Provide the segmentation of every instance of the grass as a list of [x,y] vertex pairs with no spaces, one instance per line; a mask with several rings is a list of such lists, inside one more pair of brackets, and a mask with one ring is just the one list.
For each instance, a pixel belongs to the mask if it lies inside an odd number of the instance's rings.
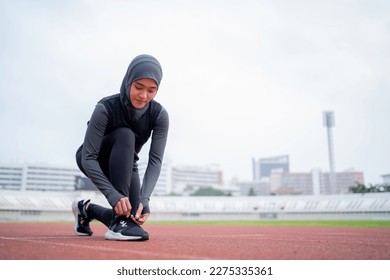
[[[390,228],[390,220],[266,220],[246,221],[242,221],[228,220],[226,221],[148,221],[147,224],[162,225],[170,225],[205,226],[279,226],[302,227],[349,227],[372,228]],[[57,221],[24,221],[10,222],[13,223],[56,223],[74,223],[67,221],[62,221]],[[94,223],[99,224],[101,223],[95,220],[91,222]]]
[[376,228],[390,228],[390,220],[278,220],[266,221],[262,220],[260,221],[151,221],[148,223],[155,224],[190,225],[199,225],[218,226],[222,225],[229,226],[286,226],[309,227],[353,227]]

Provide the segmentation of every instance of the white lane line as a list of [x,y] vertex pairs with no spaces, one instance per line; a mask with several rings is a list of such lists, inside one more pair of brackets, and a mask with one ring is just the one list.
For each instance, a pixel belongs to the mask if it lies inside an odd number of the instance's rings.
[[[0,236],[0,240],[12,240],[16,241],[29,242],[41,244],[52,245],[56,245],[69,247],[73,247],[79,249],[85,249],[99,251],[107,252],[126,253],[130,253],[129,248],[124,249],[107,247],[99,247],[95,245],[75,244],[53,241],[45,241],[39,239],[48,239],[45,237],[25,237],[21,238],[17,237],[12,237]],[[172,254],[160,252],[158,253],[153,252],[135,251],[131,251],[132,254],[136,255],[136,254],[148,257],[153,257],[157,259],[160,258],[185,259],[210,259],[203,256],[190,255]],[[51,237],[51,239],[63,239],[64,237],[59,238]],[[109,242],[117,242],[115,241],[106,241]],[[119,242],[125,242],[123,241],[116,241]],[[76,236],[75,238],[81,238]],[[68,238],[74,238],[70,237]]]

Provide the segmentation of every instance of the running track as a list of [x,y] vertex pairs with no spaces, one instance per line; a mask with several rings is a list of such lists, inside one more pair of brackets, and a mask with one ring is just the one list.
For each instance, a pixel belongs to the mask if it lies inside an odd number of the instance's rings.
[[108,241],[104,239],[105,227],[100,224],[92,224],[93,236],[89,237],[81,237],[73,234],[73,224],[67,223],[62,224],[50,223],[0,223],[0,260],[104,260],[127,259],[150,260],[202,260],[206,259],[233,260],[358,260],[390,260],[390,228],[331,228],[309,227],[273,227],[251,226],[234,227],[230,226],[207,226],[161,225],[151,224],[143,226],[151,236],[150,241],[140,242],[130,242]]

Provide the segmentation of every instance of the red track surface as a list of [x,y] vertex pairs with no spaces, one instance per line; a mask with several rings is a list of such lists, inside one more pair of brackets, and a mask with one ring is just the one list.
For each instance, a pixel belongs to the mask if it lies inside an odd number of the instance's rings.
[[92,224],[94,235],[90,237],[80,237],[73,234],[73,224],[52,224],[40,223],[36,224],[0,223],[0,260],[100,260],[128,259],[151,260],[214,259],[289,260],[390,260],[390,229],[366,228],[330,228],[308,227],[264,227],[246,226],[242,227],[222,226],[194,226],[148,225],[144,227],[149,233],[151,237],[150,241],[138,242],[108,241],[104,239],[105,227],[100,224]]

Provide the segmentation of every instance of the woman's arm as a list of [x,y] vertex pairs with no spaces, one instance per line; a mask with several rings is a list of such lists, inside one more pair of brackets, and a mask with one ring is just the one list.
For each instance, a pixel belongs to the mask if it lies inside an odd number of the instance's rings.
[[103,172],[98,161],[99,154],[108,120],[108,114],[106,109],[102,103],[98,103],[95,108],[90,119],[85,136],[82,153],[82,166],[90,179],[105,196],[112,207],[115,207],[118,202],[123,196],[115,190],[115,189]]
[[163,108],[160,113],[157,119],[156,124],[153,130],[152,139],[149,154],[149,158],[147,168],[143,179],[140,196],[141,202],[143,205],[143,212],[150,213],[149,204],[149,200],[152,193],[159,177],[161,169],[168,134],[169,124],[169,117],[167,111]]

